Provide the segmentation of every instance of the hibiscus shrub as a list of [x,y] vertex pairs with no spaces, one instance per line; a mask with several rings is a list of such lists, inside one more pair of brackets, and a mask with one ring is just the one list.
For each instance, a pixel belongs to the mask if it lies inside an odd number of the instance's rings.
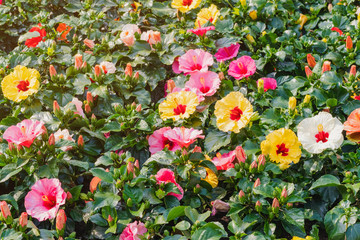
[[283,0],[277,1],[253,0],[184,0],[150,1],[84,0],[46,1],[0,0],[0,82],[0,239],[163,239],[167,240],[264,239],[339,239],[360,240],[359,190],[360,186],[360,117],[359,74],[356,69],[360,62],[360,4],[354,0]]

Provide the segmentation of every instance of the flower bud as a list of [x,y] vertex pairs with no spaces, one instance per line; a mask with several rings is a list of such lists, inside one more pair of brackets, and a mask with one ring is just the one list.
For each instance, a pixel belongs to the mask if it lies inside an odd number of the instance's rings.
[[12,218],[10,210],[8,205],[5,201],[1,201],[0,206],[1,211],[2,215],[5,220],[6,223],[9,224],[12,222]]
[[355,78],[357,70],[356,69],[356,65],[352,65],[350,69],[349,76],[354,76]]
[[55,145],[55,138],[53,132],[49,137],[48,142],[49,146],[51,146]]
[[327,72],[325,71],[330,71],[331,69],[331,62],[329,61],[325,61],[323,64],[322,69],[322,73]]
[[61,233],[65,232],[63,231],[65,227],[67,219],[65,212],[63,209],[60,209],[58,212],[56,219],[56,229],[59,234],[60,235],[64,235],[59,232],[63,232]]
[[98,184],[102,181],[101,180],[100,178],[95,176],[91,181],[89,187],[90,192],[93,193],[94,193],[94,192],[97,188]]
[[82,135],[80,135],[78,139],[78,143],[77,141],[78,146],[82,148],[84,145],[84,140]]
[[296,107],[296,98],[292,96],[292,97],[289,98],[288,106],[291,111],[294,111]]
[[346,41],[346,48],[348,51],[352,50],[353,46],[353,44],[352,40],[350,36],[347,36]]
[[130,161],[127,163],[127,172],[130,176],[130,173],[132,173],[133,178],[137,178],[136,177],[134,169],[134,163]]
[[260,201],[258,200],[255,205],[255,208],[257,212],[261,212],[262,210],[262,205]]
[[216,201],[211,202],[212,207],[213,205],[212,212],[212,216],[214,216],[218,211],[221,212],[228,212],[230,208],[230,205],[227,203],[223,201],[219,200],[214,200]]
[[219,72],[218,76],[220,80],[221,81],[225,79],[225,77],[223,72]]
[[60,108],[58,102],[55,100],[54,99],[53,106],[53,110],[56,115],[56,111],[60,111]]
[[240,0],[241,6],[244,8],[246,8],[247,4],[246,0]]
[[91,93],[91,92],[88,91],[86,97],[87,103],[89,104],[93,104],[93,97]]
[[197,146],[195,146],[192,152],[194,153],[197,152],[201,153],[202,151],[201,147]]
[[300,14],[300,16],[297,22],[296,23],[300,25],[300,30],[302,30],[306,22],[307,22],[308,18],[306,15],[302,14]]
[[281,197],[285,199],[287,198],[288,194],[286,188],[287,187],[284,187],[281,193]]
[[171,79],[170,78],[167,82],[167,89],[171,94],[173,90],[176,86],[175,83],[172,79]]
[[286,207],[287,209],[291,209],[293,207],[293,203],[287,203]]
[[250,166],[249,169],[250,173],[252,173],[256,172],[257,169],[257,165],[258,166],[256,161],[253,161]]
[[52,65],[50,65],[49,68],[50,77],[52,78],[57,75],[57,73],[55,67]]
[[86,46],[92,49],[93,49],[95,45],[94,41],[86,38],[84,41],[83,41]]
[[264,155],[262,154],[261,153],[258,157],[258,171],[263,171],[265,169],[266,159]]
[[89,104],[85,104],[85,112],[86,114],[90,114],[91,112],[91,108]]
[[315,58],[309,53],[308,55],[307,53],[307,61],[308,65],[312,68],[314,68],[316,64]]
[[304,99],[304,104],[309,104],[311,99],[311,96],[310,95],[306,95]]
[[263,93],[264,91],[264,80],[263,79],[259,79],[257,83],[258,91],[259,93]]
[[102,71],[100,65],[95,65],[94,71],[94,75],[97,77],[99,77],[101,75]]
[[67,194],[66,200],[71,200],[72,199],[72,195],[69,191],[65,194]]
[[125,70],[125,76],[127,76],[132,77],[133,71],[132,67],[130,63],[127,63]]
[[137,80],[139,79],[139,72],[136,72],[134,75],[134,79]]
[[134,164],[134,168],[135,167],[138,169],[140,169],[139,160],[136,160]]
[[254,37],[249,34],[246,36],[246,39],[252,44],[256,43],[255,42],[255,41]]
[[246,196],[245,195],[244,191],[242,190],[240,190],[239,194],[238,194],[240,202],[243,202],[244,201]]
[[26,212],[22,212],[22,213],[19,218],[19,223],[21,227],[25,228],[27,226],[28,222],[28,214]]
[[276,213],[278,212],[280,207],[279,202],[277,198],[274,198],[272,204],[272,210],[275,214]]
[[244,150],[241,146],[237,146],[235,149],[235,153],[236,157],[240,164],[243,163],[245,163],[247,157]]
[[78,70],[82,67],[83,63],[82,55],[78,54],[76,54],[75,57],[75,68]]
[[113,221],[114,220],[111,215],[108,215],[108,216],[107,220],[110,225]]
[[260,186],[261,183],[259,178],[257,178],[253,186],[253,188],[255,188],[259,186]]
[[8,145],[9,150],[12,151],[16,150],[16,149],[13,143],[11,142],[9,142]]
[[134,109],[138,112],[141,112],[142,108],[141,104],[137,105],[136,109]]
[[257,11],[255,10],[251,11],[250,11],[249,15],[252,20],[256,20],[257,18]]
[[127,205],[127,207],[132,207],[133,206],[133,202],[131,198],[128,198],[126,203]]
[[87,66],[87,62],[85,60],[81,66],[81,68],[86,68]]
[[307,78],[311,77],[313,73],[311,70],[308,66],[305,66],[305,71]]
[[331,13],[333,8],[333,6],[330,2],[330,4],[328,4],[328,9],[329,13]]

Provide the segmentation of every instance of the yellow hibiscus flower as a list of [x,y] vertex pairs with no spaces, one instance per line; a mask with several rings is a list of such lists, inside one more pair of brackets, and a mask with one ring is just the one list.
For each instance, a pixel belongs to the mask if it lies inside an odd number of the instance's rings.
[[270,156],[270,160],[274,162],[279,163],[280,168],[283,170],[289,167],[292,162],[295,164],[299,162],[301,155],[301,150],[300,148],[301,144],[296,135],[292,130],[281,128],[267,135],[265,140],[261,142],[261,146],[262,154]]
[[211,5],[209,8],[205,8],[201,9],[199,13],[197,14],[197,18],[195,22],[195,28],[201,27],[204,24],[209,21],[210,22],[214,25],[215,25],[218,18],[220,14],[219,10],[217,9],[216,5],[212,4]]
[[20,65],[15,67],[13,72],[3,78],[1,85],[2,91],[5,97],[13,101],[18,102],[25,99],[29,96],[37,92],[40,84],[38,80],[40,77],[40,73],[34,69],[30,69]]
[[213,188],[217,187],[218,183],[218,179],[216,175],[211,169],[207,168],[206,169],[205,167],[207,174],[205,178],[206,179],[201,179],[209,183]]
[[303,238],[299,238],[301,237],[294,236],[291,240],[313,240],[314,238],[310,236],[306,236],[306,238],[305,239]]
[[193,92],[187,91],[181,91],[179,92],[174,92],[167,95],[166,100],[161,103],[160,103],[159,107],[160,117],[164,120],[166,120],[170,118],[176,121],[181,118],[184,119],[190,117],[190,115],[196,110],[196,106],[200,103],[199,102],[197,95]]
[[196,8],[200,5],[201,1],[202,0],[173,0],[171,6],[173,8],[175,8],[184,13],[188,12],[189,11]]
[[217,119],[217,126],[220,130],[225,132],[230,131],[237,133],[250,122],[251,117],[253,114],[253,108],[250,102],[245,98],[241,92],[230,92],[227,96],[220,100],[216,102],[215,107],[215,115]]

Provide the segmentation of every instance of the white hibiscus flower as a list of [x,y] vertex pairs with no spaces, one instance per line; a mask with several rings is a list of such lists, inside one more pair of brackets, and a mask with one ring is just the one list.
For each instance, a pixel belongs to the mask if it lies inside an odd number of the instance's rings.
[[104,61],[100,63],[100,68],[103,70],[104,74],[110,73],[114,73],[116,72],[116,68],[114,64],[112,62]]
[[297,127],[297,132],[298,138],[302,145],[304,149],[310,153],[317,154],[322,152],[326,149],[332,149],[334,150],[340,147],[344,139],[342,133],[343,129],[343,125],[338,119],[333,117],[330,113],[322,112],[317,115],[313,117],[302,120]]

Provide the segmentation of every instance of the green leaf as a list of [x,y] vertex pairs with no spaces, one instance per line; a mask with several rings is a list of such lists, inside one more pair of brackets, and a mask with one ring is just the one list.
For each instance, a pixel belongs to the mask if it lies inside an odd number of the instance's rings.
[[87,162],[76,160],[70,160],[66,162],[70,163],[68,164],[75,166],[83,168],[86,170],[88,170],[89,166],[89,163]]
[[14,197],[9,194],[3,194],[5,195],[1,195],[0,198],[1,201],[5,201],[10,202],[10,203],[18,212],[19,208],[17,202],[14,198]]
[[79,185],[77,186],[76,186],[70,189],[69,192],[71,193],[73,201],[75,201],[79,199],[80,193],[83,186],[84,185]]
[[172,208],[168,214],[166,220],[167,221],[169,222],[181,216],[184,216],[185,214],[185,208],[187,207],[183,206],[179,206]]
[[360,223],[358,223],[356,224],[351,226],[347,229],[346,234],[346,239],[349,240],[356,240],[360,239]]
[[191,235],[191,240],[218,240],[224,237],[224,238],[228,236],[227,232],[224,229],[222,225],[218,222],[209,222],[200,228],[196,230],[192,236]]
[[191,222],[194,223],[198,220],[199,215],[196,209],[194,209],[188,206],[189,207],[186,207],[184,212],[185,212],[186,217],[188,217]]
[[205,149],[207,152],[211,152],[216,151],[222,147],[223,147],[229,144],[231,139],[230,136],[230,134],[224,132],[216,131],[212,131],[206,136],[204,146],[205,144]]
[[313,183],[310,189],[308,190],[311,190],[322,187],[339,186],[340,184],[339,180],[334,176],[328,174],[321,177]]
[[163,150],[163,151],[158,152],[152,155],[144,164],[145,165],[146,165],[152,162],[156,162],[163,165],[171,165],[172,163],[177,157],[175,153],[167,150]]
[[129,197],[133,202],[133,203],[137,204],[142,200],[143,196],[143,190],[141,188],[137,187],[131,187],[127,184],[125,184],[123,193],[123,197],[126,201]]
[[282,224],[284,228],[290,235],[294,236],[305,237],[306,235],[304,227],[304,222],[305,224],[304,217],[304,213],[303,209],[295,208],[288,210],[287,209],[282,212],[281,216]]
[[187,221],[183,220],[185,221],[182,221],[175,225],[175,228],[181,231],[183,231],[188,230],[191,226],[191,224]]
[[93,208],[94,206],[94,211],[103,207],[108,206],[113,208],[117,205],[121,198],[116,194],[109,192],[107,192],[103,193],[98,191],[98,192],[95,193],[94,198],[94,203]]
[[114,180],[112,174],[108,172],[107,172],[102,168],[92,168],[91,170],[90,168],[90,172],[95,176],[98,177],[106,182],[111,183],[113,183]]
[[346,227],[345,223],[344,209],[340,207],[335,207],[326,214],[324,218],[324,223],[326,231],[330,240],[340,240],[344,239],[345,235]]
[[35,32],[28,32],[23,35],[20,36],[18,42],[20,43],[27,40],[28,39],[34,38],[35,37],[39,37],[40,35],[41,34],[37,31],[33,31]]
[[253,189],[254,193],[261,195],[267,198],[273,198],[274,196],[274,188],[272,186],[268,185],[261,185]]
[[90,85],[91,83],[90,79],[85,75],[83,74],[78,74],[74,81],[73,85],[76,92],[76,94],[83,94],[85,86]]
[[329,107],[333,107],[337,106],[338,102],[336,98],[329,98],[328,100],[327,98],[326,105]]

